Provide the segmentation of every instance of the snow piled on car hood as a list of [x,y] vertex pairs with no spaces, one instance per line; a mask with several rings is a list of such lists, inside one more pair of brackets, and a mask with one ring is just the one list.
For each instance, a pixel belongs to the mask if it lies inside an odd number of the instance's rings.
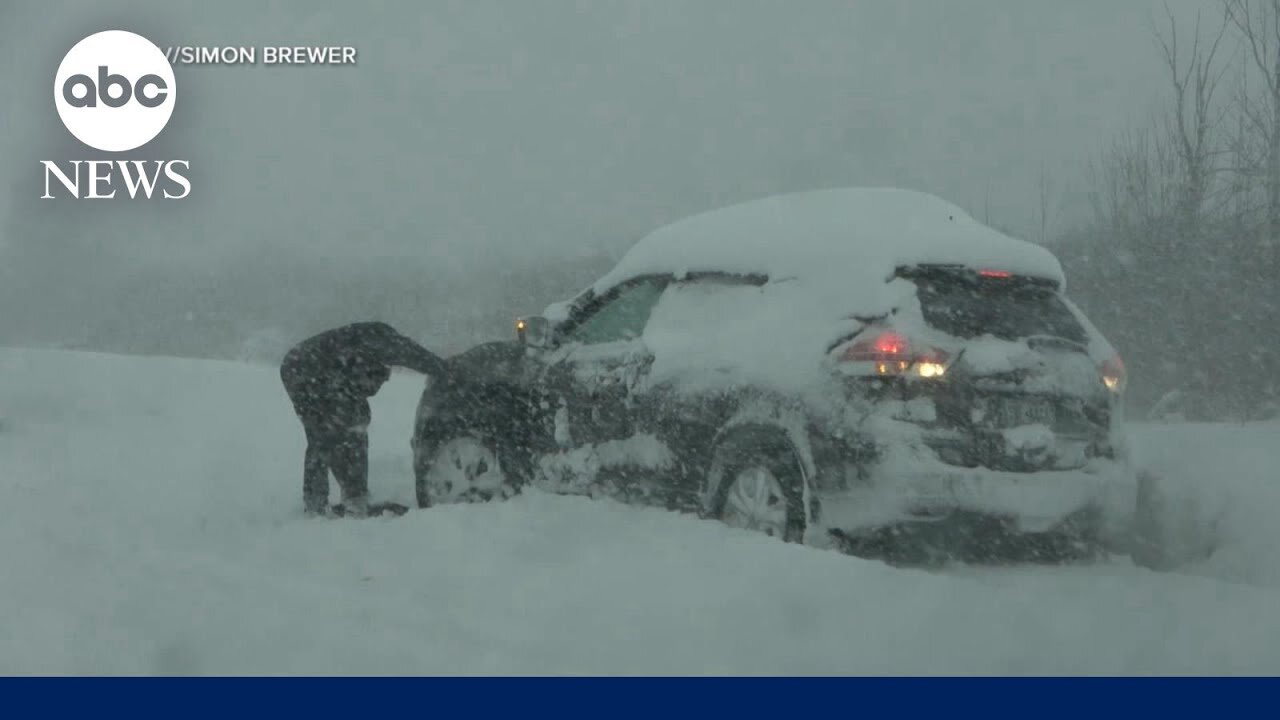
[[768,275],[771,280],[786,278],[832,278],[848,289],[883,284],[898,266],[931,263],[998,269],[1065,282],[1061,266],[1048,250],[1001,233],[977,221],[955,205],[926,193],[894,188],[839,188],[772,196],[696,215],[661,228],[639,241],[608,274],[593,285],[597,293],[639,275],[709,271]]

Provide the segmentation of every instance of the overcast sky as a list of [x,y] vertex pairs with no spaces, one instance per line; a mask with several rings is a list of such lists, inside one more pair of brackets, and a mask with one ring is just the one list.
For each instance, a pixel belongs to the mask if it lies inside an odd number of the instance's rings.
[[[1081,187],[1085,159],[1118,131],[1143,119],[1161,99],[1163,76],[1150,28],[1163,4],[1146,0],[694,0],[345,3],[289,2],[167,2],[0,3],[0,253],[7,283],[44,297],[75,286],[79,303],[93,303],[92,288],[117,284],[141,267],[203,273],[251,257],[427,259],[442,273],[473,273],[596,249],[617,250],[656,225],[714,206],[776,192],[837,185],[894,185],[937,193],[1016,231],[1035,232],[1036,182],[1044,167],[1056,190],[1054,222],[1080,210],[1065,191]],[[41,159],[103,158],[73,139],[57,119],[49,90],[61,55],[86,34],[109,28],[133,29],[160,45],[339,44],[358,48],[356,67],[177,67],[177,109],[162,136],[128,157],[190,160],[194,189],[182,202],[41,201]],[[1212,19],[1218,6],[1209,0],[1170,0],[1175,14],[1188,21],[1201,6]]]

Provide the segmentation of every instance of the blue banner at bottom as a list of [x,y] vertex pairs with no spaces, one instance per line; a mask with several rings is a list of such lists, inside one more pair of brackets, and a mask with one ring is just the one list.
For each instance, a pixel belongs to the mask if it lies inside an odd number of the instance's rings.
[[1203,719],[1250,715],[1275,716],[1274,700],[1280,692],[1280,680],[1239,678],[1025,678],[286,678],[47,678],[0,679],[6,718],[82,717],[121,713],[130,717],[198,718],[289,717],[427,716],[592,718],[743,717],[795,718],[926,717],[936,720],[958,716],[1028,719],[1117,717],[1136,718],[1196,716]]

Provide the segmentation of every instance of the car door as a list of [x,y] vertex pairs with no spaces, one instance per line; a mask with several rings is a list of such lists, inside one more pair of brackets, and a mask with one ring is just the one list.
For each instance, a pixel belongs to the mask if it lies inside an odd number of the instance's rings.
[[588,492],[603,462],[609,461],[598,453],[600,444],[629,439],[636,431],[633,409],[633,393],[654,360],[641,338],[648,318],[667,284],[667,277],[645,276],[620,284],[578,310],[557,330],[558,346],[543,358],[542,384],[554,418],[555,456],[542,462],[543,470],[558,491]]

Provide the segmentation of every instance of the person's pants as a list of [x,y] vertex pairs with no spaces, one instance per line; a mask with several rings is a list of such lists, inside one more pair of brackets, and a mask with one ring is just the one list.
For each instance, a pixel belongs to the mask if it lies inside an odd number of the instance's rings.
[[340,488],[344,503],[350,507],[366,504],[368,493],[368,442],[367,429],[371,414],[367,399],[334,392],[330,385],[303,377],[291,366],[286,365],[282,370],[282,380],[304,429],[307,445],[304,459],[303,482],[304,510],[309,513],[322,513],[328,506],[328,477],[331,471]]
[[302,417],[307,443],[304,461],[303,486],[304,510],[309,513],[322,513],[328,504],[329,473],[332,473],[340,488],[344,504],[351,506],[361,505],[368,501],[368,435],[363,425],[351,425],[340,418]]

